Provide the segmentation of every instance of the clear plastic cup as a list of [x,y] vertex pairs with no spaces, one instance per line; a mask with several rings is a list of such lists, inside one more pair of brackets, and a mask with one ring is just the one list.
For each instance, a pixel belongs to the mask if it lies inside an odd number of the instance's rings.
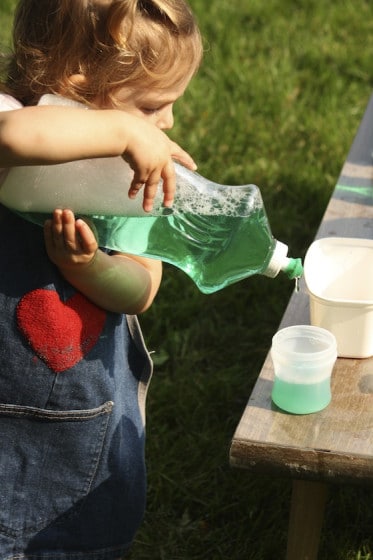
[[297,325],[285,328],[277,332],[272,339],[271,355],[274,367],[275,378],[272,393],[272,400],[281,409],[294,414],[308,414],[324,409],[331,401],[331,375],[337,356],[337,345],[335,336],[327,330],[320,327],[305,325]]

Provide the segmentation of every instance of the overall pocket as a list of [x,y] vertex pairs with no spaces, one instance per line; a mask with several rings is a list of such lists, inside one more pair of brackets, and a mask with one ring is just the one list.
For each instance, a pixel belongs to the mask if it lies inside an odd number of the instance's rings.
[[50,522],[58,520],[77,512],[77,508],[89,491],[99,462],[111,411],[114,405],[110,400],[97,408],[88,410],[68,411],[56,411],[16,405],[0,404],[0,531],[14,537],[21,532],[40,529]]

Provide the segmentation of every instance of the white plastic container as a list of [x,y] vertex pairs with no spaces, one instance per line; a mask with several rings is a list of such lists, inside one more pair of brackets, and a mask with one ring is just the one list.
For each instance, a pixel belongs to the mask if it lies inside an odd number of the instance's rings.
[[365,358],[373,355],[373,240],[368,239],[342,238],[320,238],[310,246],[306,255],[304,265],[304,275],[306,286],[310,296],[310,320],[312,325],[323,327],[335,335],[337,341],[338,357]]

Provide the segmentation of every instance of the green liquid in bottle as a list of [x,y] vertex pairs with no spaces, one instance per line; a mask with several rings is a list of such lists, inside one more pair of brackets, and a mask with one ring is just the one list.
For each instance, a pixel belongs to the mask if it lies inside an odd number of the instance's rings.
[[265,270],[276,242],[271,234],[265,213],[261,208],[246,217],[217,215],[202,215],[178,212],[156,217],[110,217],[90,216],[90,221],[93,225],[101,245],[113,249],[139,255],[158,258],[176,266],[189,275],[201,291],[207,294],[214,292],[242,279]]
[[[277,243],[272,234],[264,207],[260,207],[243,216],[235,215],[211,214],[207,215],[164,209],[164,214],[155,216],[150,214],[135,217],[91,215],[87,216],[87,221],[94,231],[100,247],[145,257],[156,258],[169,263],[183,270],[194,282],[202,293],[208,294],[218,291],[231,284],[255,274],[266,274]],[[22,217],[40,225],[51,215],[45,213],[21,213]]]

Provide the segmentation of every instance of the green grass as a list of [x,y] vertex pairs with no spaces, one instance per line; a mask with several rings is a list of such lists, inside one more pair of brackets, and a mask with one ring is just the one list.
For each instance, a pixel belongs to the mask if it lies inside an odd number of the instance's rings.
[[[206,52],[201,71],[175,109],[176,124],[171,136],[194,155],[202,175],[224,184],[256,183],[260,186],[275,237],[287,243],[293,255],[303,257],[314,236],[372,91],[373,27],[373,3],[369,0],[247,0],[191,0],[205,38]],[[148,398],[147,451],[149,482],[147,514],[131,554],[131,560],[276,560],[284,557],[291,481],[271,478],[230,468],[228,458],[230,442],[293,287],[284,277],[273,280],[253,277],[210,296],[202,295],[182,272],[166,265],[162,288],[153,307],[141,319],[150,350],[154,350],[155,372]],[[373,560],[373,531],[372,490],[337,486],[331,488],[321,543],[320,560]],[[0,11],[0,38],[7,39],[9,9],[16,2],[2,0]]]
[[[0,10],[0,44],[3,48],[5,44],[7,47],[9,42],[8,40],[11,31],[12,21],[12,10],[16,4],[16,0],[2,0]],[[2,48],[2,52],[6,49]]]

